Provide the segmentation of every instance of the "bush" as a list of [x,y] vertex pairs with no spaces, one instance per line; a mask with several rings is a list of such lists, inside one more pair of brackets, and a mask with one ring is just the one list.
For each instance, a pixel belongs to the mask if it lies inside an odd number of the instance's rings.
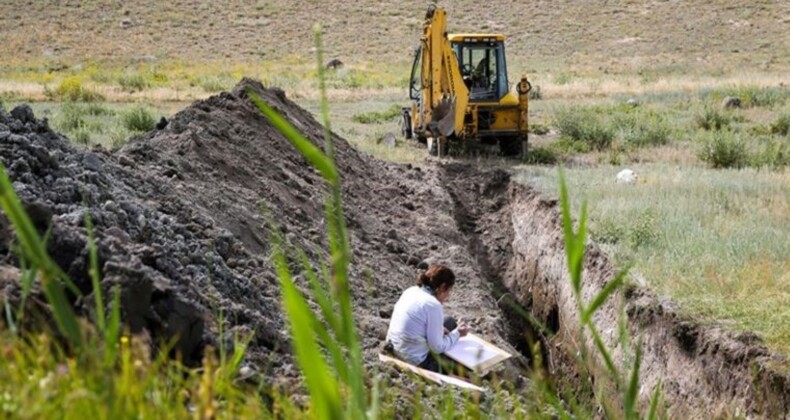
[[529,91],[528,95],[528,99],[531,100],[539,100],[543,99],[543,96],[541,91],[541,87],[538,85],[533,85],[532,89]]
[[765,143],[755,152],[748,158],[748,165],[755,167],[767,167],[777,169],[790,166],[790,146],[789,144],[771,139],[767,139]]
[[703,161],[707,163],[713,168],[742,168],[747,162],[747,153],[744,141],[734,133],[726,131],[721,131],[709,134],[703,141],[703,146],[699,154],[699,158]]
[[737,96],[741,99],[743,106],[752,107],[771,107],[784,104],[790,94],[790,90],[771,87],[743,86],[733,91],[733,96]]
[[86,123],[85,116],[86,115],[85,108],[74,102],[65,102],[61,107],[60,111],[56,120],[56,127],[62,131],[72,132],[81,128],[85,127]]
[[71,137],[72,141],[78,144],[85,145],[89,145],[91,140],[91,130],[87,127],[83,126],[78,128],[72,132]]
[[111,116],[115,115],[115,111],[104,105],[100,103],[91,103],[85,106],[85,113],[92,116]]
[[140,105],[136,105],[124,112],[122,116],[122,125],[128,130],[134,132],[145,132],[153,130],[156,124],[156,122],[152,112],[147,107]]
[[615,125],[617,128],[621,139],[625,144],[639,147],[664,145],[668,143],[671,131],[668,125],[661,116],[653,113],[641,112],[637,112],[619,115],[615,119]]
[[130,92],[141,91],[150,86],[148,82],[143,75],[136,73],[131,74],[124,74],[118,78],[118,82],[123,89]]
[[376,124],[385,122],[393,119],[401,115],[402,111],[402,106],[396,104],[384,111],[374,111],[358,114],[354,114],[351,118],[355,121],[364,124]]
[[558,163],[558,154],[556,150],[550,148],[542,147],[536,147],[532,148],[528,148],[526,156],[524,162],[528,164],[535,164],[552,165]]
[[786,136],[790,133],[790,114],[781,114],[770,126],[770,133],[774,134]]
[[105,99],[101,95],[86,88],[82,84],[79,78],[75,77],[68,77],[61,82],[52,94],[58,99],[66,101],[81,101],[88,102],[101,100]]
[[232,86],[232,81],[228,81],[229,79],[222,78],[217,76],[208,76],[202,77],[198,80],[198,83],[205,92],[210,93],[219,92],[227,90]]
[[530,132],[537,135],[543,135],[547,134],[550,130],[549,127],[539,123],[534,123],[529,125],[529,132]]
[[701,112],[695,116],[695,120],[697,127],[706,130],[721,130],[724,128],[728,127],[732,119],[730,115],[726,114],[711,106],[705,106]]
[[592,109],[576,108],[566,108],[555,113],[555,125],[562,136],[571,140],[588,144],[591,148],[600,151],[608,149],[611,145],[614,138],[614,130],[599,117]]

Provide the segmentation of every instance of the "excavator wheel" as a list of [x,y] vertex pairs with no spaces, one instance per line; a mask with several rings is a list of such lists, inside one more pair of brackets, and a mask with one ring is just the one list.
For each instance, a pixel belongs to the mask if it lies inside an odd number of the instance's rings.
[[501,154],[506,157],[516,157],[521,156],[523,152],[522,148],[523,148],[522,142],[520,138],[514,138],[511,137],[507,138],[499,138],[499,146]]

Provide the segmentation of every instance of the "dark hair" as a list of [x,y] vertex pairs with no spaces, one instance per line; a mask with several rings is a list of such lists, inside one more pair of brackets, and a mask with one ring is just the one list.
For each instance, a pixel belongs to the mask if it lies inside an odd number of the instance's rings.
[[418,286],[426,286],[436,292],[442,284],[446,284],[446,288],[449,288],[453,286],[455,282],[455,276],[451,269],[443,265],[435,264],[430,267],[418,277]]

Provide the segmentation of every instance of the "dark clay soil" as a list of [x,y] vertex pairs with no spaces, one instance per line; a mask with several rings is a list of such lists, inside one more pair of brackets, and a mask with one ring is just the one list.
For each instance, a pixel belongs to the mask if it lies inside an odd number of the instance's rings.
[[[0,157],[40,233],[51,228],[48,249],[55,261],[68,273],[84,296],[72,301],[79,313],[89,315],[91,298],[84,213],[89,210],[98,238],[103,290],[121,287],[124,320],[132,331],[152,338],[153,344],[177,337],[175,349],[188,363],[197,363],[208,345],[216,348],[220,340],[230,343],[236,333],[252,334],[246,363],[266,378],[298,382],[270,256],[269,230],[261,211],[266,207],[290,243],[304,249],[314,263],[325,258],[324,181],[245,97],[250,88],[318,145],[323,143],[323,129],[310,114],[286,99],[284,93],[245,79],[231,92],[197,102],[175,115],[166,127],[134,139],[118,151],[76,149],[23,106],[8,113],[0,109]],[[435,261],[450,265],[460,280],[445,311],[471,324],[476,333],[517,355],[503,366],[498,376],[520,388],[529,384],[523,378],[529,355],[525,335],[542,341],[551,374],[573,377],[571,337],[575,337],[575,314],[565,276],[561,231],[555,203],[516,183],[502,170],[483,171],[469,164],[428,162],[418,167],[381,162],[358,152],[341,138],[334,136],[353,257],[350,271],[355,313],[368,366],[373,367],[394,303],[403,289],[413,284],[420,269]],[[652,296],[646,291],[630,290],[627,297],[629,316],[647,331],[643,397],[661,378],[668,402],[677,404],[677,414],[715,409],[727,414],[731,408],[758,415],[787,415],[789,379],[765,367],[772,357],[756,337],[739,337],[678,318],[670,303]],[[0,299],[19,302],[19,263],[11,249],[13,237],[8,221],[0,216]],[[591,245],[586,272],[588,294],[602,287],[614,271],[606,257]],[[552,333],[532,331],[512,307],[529,309]],[[606,332],[615,329],[617,308],[605,308],[597,321]],[[47,310],[40,295],[29,304]]]

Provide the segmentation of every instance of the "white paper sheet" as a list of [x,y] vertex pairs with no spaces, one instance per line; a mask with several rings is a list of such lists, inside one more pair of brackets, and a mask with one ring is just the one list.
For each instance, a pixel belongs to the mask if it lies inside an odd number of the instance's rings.
[[[495,364],[500,360],[510,357],[510,355],[492,344],[472,334],[459,338],[459,341],[448,351],[444,354],[471,369],[476,370],[481,366],[485,365],[490,361]],[[498,358],[498,361],[493,360]]]

